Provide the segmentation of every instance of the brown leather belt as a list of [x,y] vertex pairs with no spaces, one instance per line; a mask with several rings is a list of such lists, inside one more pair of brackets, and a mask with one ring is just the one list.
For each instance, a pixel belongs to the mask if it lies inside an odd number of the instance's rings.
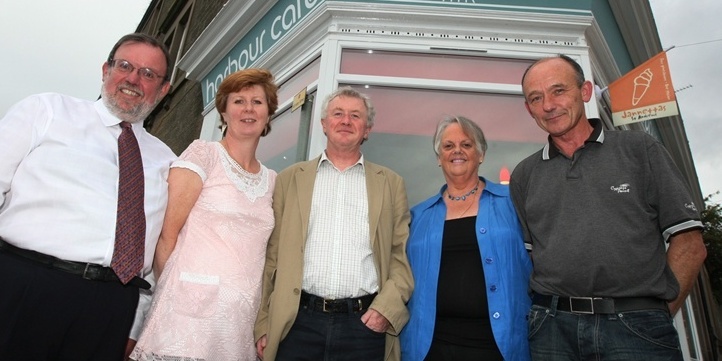
[[312,310],[320,311],[328,313],[348,313],[362,311],[368,309],[372,302],[376,296],[376,293],[355,298],[333,299],[327,299],[304,292],[301,292],[300,303],[301,307],[307,307]]
[[[8,243],[0,237],[0,252],[3,252],[14,255],[33,262],[45,267],[60,270],[71,274],[78,275],[87,280],[109,282],[120,282],[119,278],[111,268],[91,263],[86,263],[63,260],[55,257],[31,250],[22,249]],[[134,277],[128,284],[129,285],[144,289],[150,289],[150,284],[142,278],[138,277]]]
[[601,298],[602,297],[574,297],[554,296],[534,294],[533,299],[533,304],[548,308],[552,308],[553,298],[557,298],[556,310],[570,312],[580,314],[613,314],[621,312],[652,309],[659,309],[669,312],[667,302],[661,299],[652,297]]

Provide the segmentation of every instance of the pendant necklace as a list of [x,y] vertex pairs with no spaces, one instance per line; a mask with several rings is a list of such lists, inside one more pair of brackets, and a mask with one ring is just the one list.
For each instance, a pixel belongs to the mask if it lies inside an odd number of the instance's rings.
[[475,187],[471,190],[465,194],[460,196],[453,196],[447,191],[447,196],[450,200],[455,201],[465,201],[467,197],[471,196],[471,195],[475,194],[478,189],[479,185],[479,184],[478,180],[477,183]]

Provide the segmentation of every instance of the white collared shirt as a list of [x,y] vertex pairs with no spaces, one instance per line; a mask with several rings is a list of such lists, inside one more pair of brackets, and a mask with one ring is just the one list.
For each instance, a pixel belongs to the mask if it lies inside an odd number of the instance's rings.
[[338,170],[323,152],[319,162],[313,192],[307,240],[304,255],[303,289],[307,292],[315,295],[333,299],[355,297],[370,294],[378,291],[378,280],[369,233],[368,202],[363,156],[352,166],[342,171]]
[[[117,205],[118,171],[117,139],[120,134],[120,120],[111,114],[100,99],[96,103],[59,94],[47,93],[28,97],[12,107],[0,122],[0,238],[20,248],[33,250],[65,260],[110,265],[114,247]],[[155,248],[160,232],[167,202],[167,178],[169,166],[177,157],[165,144],[145,131],[141,122],[132,125],[138,140],[142,156],[145,180],[146,237],[144,275],[150,272]]]

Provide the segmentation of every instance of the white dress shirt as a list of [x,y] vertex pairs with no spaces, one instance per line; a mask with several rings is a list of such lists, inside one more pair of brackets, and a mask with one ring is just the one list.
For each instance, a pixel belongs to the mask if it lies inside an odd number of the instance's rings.
[[[46,93],[28,97],[12,107],[0,122],[0,238],[17,247],[35,251],[69,261],[86,262],[110,266],[115,238],[118,185],[118,158],[117,139],[120,134],[120,120],[109,112],[102,100],[93,102],[53,93]],[[167,202],[167,178],[169,166],[177,157],[163,142],[146,132],[140,122],[133,125],[133,131],[138,141],[142,156],[145,180],[146,243],[143,276],[150,272],[155,248],[160,232]]]
[[362,155],[356,164],[342,171],[338,170],[326,156],[325,151],[321,156],[314,185],[307,240],[304,255],[304,266],[303,289],[307,292],[315,295],[333,299],[356,297],[378,292],[378,278],[370,240],[367,187]]

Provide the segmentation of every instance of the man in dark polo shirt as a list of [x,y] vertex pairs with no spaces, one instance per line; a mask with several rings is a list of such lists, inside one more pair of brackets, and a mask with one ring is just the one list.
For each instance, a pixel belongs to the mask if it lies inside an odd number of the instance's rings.
[[538,60],[528,68],[521,80],[526,107],[541,129],[549,133],[548,144],[516,166],[511,178],[511,194],[524,229],[526,240],[531,246],[534,269],[530,283],[534,298],[529,320],[531,354],[535,360],[557,360],[608,359],[683,360],[678,337],[671,318],[678,311],[693,285],[707,253],[700,232],[702,225],[698,211],[678,170],[663,146],[646,133],[633,131],[605,131],[599,119],[586,119],[584,105],[593,95],[593,85],[584,78],[582,68],[571,58],[562,55]]

